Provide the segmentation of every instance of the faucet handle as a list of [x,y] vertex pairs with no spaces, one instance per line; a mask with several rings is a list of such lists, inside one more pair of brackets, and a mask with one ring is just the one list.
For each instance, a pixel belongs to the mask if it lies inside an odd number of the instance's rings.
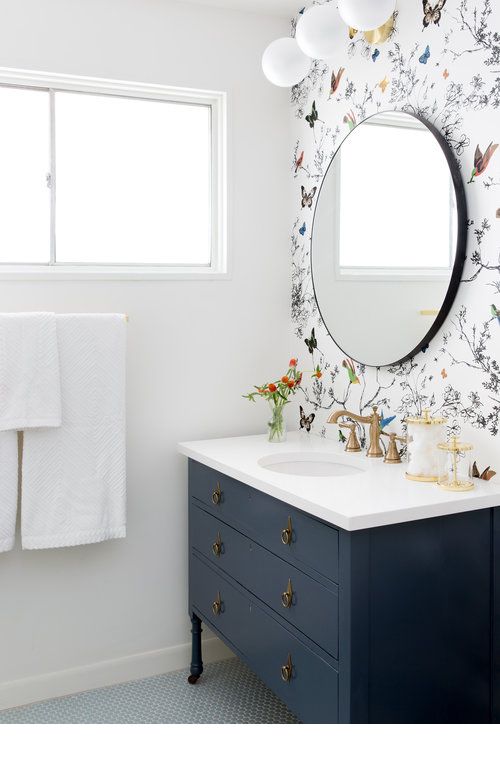
[[361,452],[361,447],[357,437],[356,430],[356,424],[352,422],[344,422],[338,424],[339,429],[345,428],[350,431],[348,439],[346,444],[345,451],[348,452]]
[[398,436],[394,432],[390,433],[382,432],[383,435],[389,437],[389,442],[387,451],[384,458],[384,462],[391,464],[401,463],[401,458],[396,442],[398,441],[403,442],[407,441],[406,437],[402,437]]

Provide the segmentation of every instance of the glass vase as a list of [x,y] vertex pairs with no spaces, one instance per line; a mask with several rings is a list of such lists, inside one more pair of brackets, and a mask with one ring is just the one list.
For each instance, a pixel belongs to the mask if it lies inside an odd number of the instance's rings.
[[268,423],[269,432],[268,439],[271,442],[282,442],[286,440],[286,425],[284,417],[284,408],[286,403],[282,401],[276,404],[270,399],[269,404],[271,411],[271,417]]

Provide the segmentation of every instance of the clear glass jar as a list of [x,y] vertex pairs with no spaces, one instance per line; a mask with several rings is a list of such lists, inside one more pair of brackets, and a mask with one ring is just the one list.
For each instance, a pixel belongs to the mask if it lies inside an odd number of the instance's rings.
[[454,435],[448,443],[440,443],[438,447],[441,456],[440,461],[440,470],[438,484],[446,490],[461,492],[471,490],[474,488],[471,471],[471,452],[474,446],[459,442]]
[[444,427],[446,423],[446,418],[439,416],[431,417],[429,412],[426,408],[421,416],[409,417],[405,421],[408,427],[407,456],[408,463],[406,474],[406,478],[413,481],[437,482],[439,478],[440,466],[440,459],[438,444],[444,440]]

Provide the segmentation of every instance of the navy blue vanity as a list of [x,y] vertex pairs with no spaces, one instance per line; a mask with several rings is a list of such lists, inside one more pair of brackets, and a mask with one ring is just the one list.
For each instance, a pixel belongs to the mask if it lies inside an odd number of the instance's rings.
[[318,519],[191,458],[189,462],[189,607],[193,628],[193,652],[190,682],[194,684],[202,672],[201,622],[207,625],[275,692],[302,721],[310,723],[497,722],[500,716],[500,562],[500,508],[491,508],[348,532]]

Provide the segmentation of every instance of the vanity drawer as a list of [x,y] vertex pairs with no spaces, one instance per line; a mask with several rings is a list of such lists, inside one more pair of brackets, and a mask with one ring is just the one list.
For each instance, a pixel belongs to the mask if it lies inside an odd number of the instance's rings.
[[338,591],[335,584],[331,584],[328,588],[224,523],[190,503],[190,542],[192,547],[262,600],[290,623],[334,657],[338,659]]
[[248,631],[249,602],[247,596],[236,588],[192,554],[190,561],[189,581],[190,603],[194,610],[204,616],[215,629],[220,631],[233,645],[237,649],[242,652],[245,650]]
[[[307,723],[338,723],[338,672],[324,659],[286,629],[265,610],[254,604],[249,609],[251,622],[248,626],[245,653],[249,665],[301,720]],[[286,682],[283,678],[287,676],[290,671],[290,678]]]
[[286,561],[316,573],[338,583],[338,530],[296,509],[282,501],[261,492],[195,461],[190,460],[189,485],[191,496],[201,502],[204,508],[245,534]]
[[[255,672],[303,721],[314,723],[319,722],[336,723],[338,718],[338,673],[329,662],[326,653],[324,658],[280,623],[276,618],[248,593],[234,587],[232,583],[203,561],[192,554],[190,568],[191,605],[216,631],[220,631],[241,654]],[[217,616],[212,613],[212,604],[219,594],[221,602],[221,611]],[[290,660],[292,668],[286,669]]]

